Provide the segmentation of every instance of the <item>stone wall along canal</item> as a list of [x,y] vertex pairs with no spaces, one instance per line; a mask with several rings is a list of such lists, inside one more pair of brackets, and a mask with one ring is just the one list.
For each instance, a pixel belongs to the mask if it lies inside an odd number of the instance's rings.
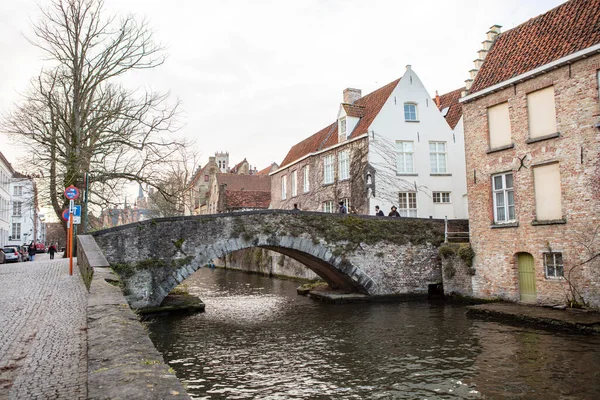
[[463,306],[424,302],[392,304],[363,304],[329,305],[296,295],[297,282],[275,279],[228,270],[201,269],[186,280],[191,293],[199,295],[206,304],[206,313],[185,317],[161,317],[148,323],[152,340],[195,399],[432,399],[437,398],[600,399],[600,337],[560,333],[515,326],[467,317]]

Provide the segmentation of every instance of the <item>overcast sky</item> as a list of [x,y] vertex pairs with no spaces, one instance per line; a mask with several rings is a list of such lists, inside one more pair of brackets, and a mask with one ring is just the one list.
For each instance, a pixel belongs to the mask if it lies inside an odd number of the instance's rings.
[[[290,147],[334,121],[344,87],[362,88],[363,96],[401,76],[409,63],[432,95],[437,89],[440,94],[462,87],[489,27],[499,23],[505,31],[560,4],[562,0],[420,0],[416,1],[394,0],[277,0],[271,1],[218,0],[106,0],[105,11],[111,14],[133,14],[141,18],[146,17],[155,31],[155,39],[167,47],[168,59],[162,67],[130,76],[125,83],[133,88],[144,86],[160,91],[168,91],[182,102],[183,134],[196,139],[204,164],[215,151],[229,151],[232,165],[244,158],[259,169],[282,161]],[[0,65],[0,113],[9,110],[42,67],[41,53],[24,39],[31,33],[30,21],[39,19],[38,3],[44,8],[48,0],[5,0],[0,3],[0,39],[2,54]],[[8,148],[3,134],[0,143],[2,153],[15,165],[20,154]]]

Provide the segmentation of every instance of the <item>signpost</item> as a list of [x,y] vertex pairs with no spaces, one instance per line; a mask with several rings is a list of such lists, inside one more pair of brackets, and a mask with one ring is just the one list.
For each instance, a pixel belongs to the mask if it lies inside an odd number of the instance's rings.
[[72,275],[73,271],[73,230],[74,224],[81,222],[81,206],[74,206],[74,200],[78,198],[80,194],[80,192],[78,188],[72,185],[71,185],[65,189],[64,194],[67,199],[70,200],[69,205],[69,209],[63,211],[63,219],[67,220],[68,230],[67,249],[67,253],[70,259],[69,266],[69,275]]

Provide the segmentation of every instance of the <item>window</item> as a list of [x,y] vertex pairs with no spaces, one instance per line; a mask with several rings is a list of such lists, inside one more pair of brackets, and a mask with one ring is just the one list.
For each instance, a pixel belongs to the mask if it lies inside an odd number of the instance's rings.
[[[344,205],[345,206],[348,213],[350,213],[350,202],[349,198],[345,198],[340,200]],[[339,207],[338,205],[338,209],[339,211]]]
[[450,203],[450,192],[433,192],[433,203],[438,203],[442,204],[443,203],[445,204]]
[[399,214],[403,217],[417,217],[417,207],[416,192],[400,192],[399,195],[399,205],[398,210]]
[[446,164],[446,142],[429,142],[430,158],[431,173],[447,173]]
[[284,200],[287,198],[287,176],[283,175],[285,176],[282,176],[281,185],[281,199]]
[[529,138],[537,138],[557,133],[556,116],[555,106],[554,87],[548,87],[543,89],[527,94],[528,124],[529,122]]
[[397,173],[414,173],[414,142],[410,141],[396,141],[397,153]]
[[515,220],[514,194],[513,183],[513,173],[506,173],[504,174],[495,175],[492,177],[493,185],[494,222],[499,223],[509,222]]
[[21,238],[21,223],[13,223],[12,226],[12,234],[11,239],[14,240],[20,240]]
[[600,102],[600,70],[598,70],[597,72],[597,76],[598,92],[598,99]]
[[209,175],[204,175],[204,182],[208,182],[209,180]]
[[333,213],[337,210],[334,209],[334,202],[332,201],[327,201],[323,203],[323,210],[324,212]]
[[310,190],[309,175],[309,167],[308,165],[303,168],[303,192],[305,193],[309,191]]
[[13,216],[21,216],[22,214],[22,202],[18,201],[14,201],[16,202],[13,202]]
[[342,134],[345,138],[346,134],[346,118],[344,117],[339,119],[339,135],[342,136]]
[[297,171],[293,171],[291,175],[291,185],[292,197],[296,196],[297,194]]
[[338,158],[339,166],[339,175],[340,173],[339,179],[342,180],[349,179],[350,176],[349,151],[347,150],[343,151],[341,151]]
[[559,167],[557,163],[533,167],[533,172],[536,209],[536,220],[543,221],[557,220],[562,219],[561,186]]
[[559,278],[564,276],[564,266],[563,262],[562,253],[556,252],[550,253],[543,253],[544,258],[544,262],[545,272],[547,278]]
[[329,155],[324,157],[323,161],[324,165],[324,184],[329,184],[334,182],[334,157],[333,155]]
[[22,195],[22,191],[23,187],[21,186],[15,186],[13,191],[13,195],[17,196],[21,196]]
[[501,104],[488,108],[488,120],[490,149],[495,149],[512,144],[508,102],[506,102]]
[[405,121],[417,121],[417,108],[416,104],[410,103],[405,103],[404,106],[404,111]]

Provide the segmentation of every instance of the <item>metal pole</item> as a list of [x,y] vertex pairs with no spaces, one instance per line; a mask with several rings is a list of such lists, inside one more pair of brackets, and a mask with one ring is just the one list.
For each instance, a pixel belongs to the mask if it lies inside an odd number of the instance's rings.
[[448,243],[448,219],[446,215],[445,217],[445,238],[444,243]]
[[88,206],[89,190],[88,192],[89,186],[88,182],[89,178],[88,172],[84,173],[84,204],[83,223],[83,232],[87,234],[88,228]]

